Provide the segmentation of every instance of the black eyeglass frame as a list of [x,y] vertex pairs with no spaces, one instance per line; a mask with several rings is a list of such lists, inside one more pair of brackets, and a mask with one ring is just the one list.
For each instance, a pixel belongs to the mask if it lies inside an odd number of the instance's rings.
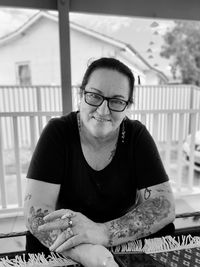
[[[93,92],[84,90],[84,94],[85,98],[84,96],[85,101],[87,104],[92,106],[97,107],[101,106],[105,99],[107,101],[107,105],[109,109],[109,110],[117,112],[123,112],[125,110],[129,103],[129,101],[126,101],[122,99],[111,97],[106,97],[100,94]],[[87,102],[87,100],[86,95],[89,94],[93,94],[99,96],[101,99],[102,97],[102,99],[101,103],[97,105],[98,104],[92,104]],[[122,110],[118,110],[111,108],[110,107],[110,100],[116,100],[124,102],[126,104],[123,108]]]

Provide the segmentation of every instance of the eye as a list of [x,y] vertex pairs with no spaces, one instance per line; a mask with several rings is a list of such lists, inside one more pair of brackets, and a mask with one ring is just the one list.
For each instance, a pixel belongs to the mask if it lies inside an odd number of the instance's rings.
[[125,101],[115,98],[114,100],[114,98],[110,100],[112,104],[117,105],[125,105]]
[[101,96],[95,93],[89,93],[88,95],[90,98],[98,100],[102,98]]

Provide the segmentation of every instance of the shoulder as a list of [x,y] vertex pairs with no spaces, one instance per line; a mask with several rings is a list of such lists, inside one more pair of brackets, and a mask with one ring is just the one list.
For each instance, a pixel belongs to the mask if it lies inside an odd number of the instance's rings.
[[53,132],[57,132],[63,133],[67,131],[68,133],[69,131],[69,130],[74,128],[76,124],[76,112],[71,112],[70,114],[64,115],[60,117],[56,117],[49,120],[49,121],[44,129],[44,131]]
[[69,138],[72,134],[70,133],[73,133],[76,126],[75,127],[76,119],[76,114],[77,113],[73,112],[67,115],[50,119],[44,128],[41,134],[40,138],[40,142],[43,141],[46,143],[49,139],[50,140],[53,142],[55,142],[59,140],[65,140]]
[[152,148],[152,146],[155,146],[155,143],[153,138],[151,134],[144,124],[137,120],[131,120],[127,118],[126,121],[127,136],[129,137],[128,139],[136,149],[137,147],[140,149],[142,147],[148,146]]
[[125,126],[127,129],[130,135],[135,137],[139,136],[146,131],[147,131],[146,126],[139,121],[137,120],[132,120],[127,117],[125,121],[126,126]]
[[126,117],[125,121],[128,126],[131,127],[135,128],[136,129],[140,129],[145,128],[145,125],[143,124],[138,120],[133,120],[127,117]]
[[76,112],[72,112],[66,115],[64,115],[60,117],[56,117],[49,120],[48,124],[52,126],[59,126],[57,127],[61,126],[59,127],[67,126],[71,124],[74,124],[76,121]]

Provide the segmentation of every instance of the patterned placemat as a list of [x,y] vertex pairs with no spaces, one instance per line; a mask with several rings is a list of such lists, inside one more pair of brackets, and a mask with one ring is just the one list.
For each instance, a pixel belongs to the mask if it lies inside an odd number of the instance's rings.
[[151,255],[148,255],[144,253],[138,253],[134,254],[128,253],[130,254],[115,254],[114,257],[116,262],[118,263],[119,267],[162,267],[166,266],[164,264],[159,262],[151,257]]
[[200,247],[196,247],[198,248],[192,248],[180,250],[171,251],[169,252],[155,253],[149,254],[151,257],[165,266],[170,267],[186,267],[184,266],[191,267],[200,267]]

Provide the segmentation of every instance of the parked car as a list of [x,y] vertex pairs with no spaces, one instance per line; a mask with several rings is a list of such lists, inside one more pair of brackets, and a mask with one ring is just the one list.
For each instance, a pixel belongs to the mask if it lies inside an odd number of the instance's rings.
[[[200,131],[197,131],[195,135],[195,143],[194,160],[195,170],[200,171]],[[190,149],[191,135],[188,135],[183,145],[183,150],[185,157],[186,161],[190,162]]]

